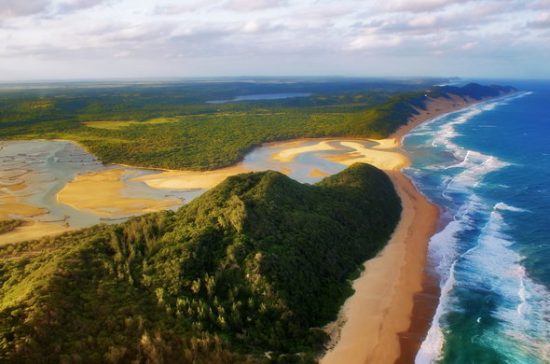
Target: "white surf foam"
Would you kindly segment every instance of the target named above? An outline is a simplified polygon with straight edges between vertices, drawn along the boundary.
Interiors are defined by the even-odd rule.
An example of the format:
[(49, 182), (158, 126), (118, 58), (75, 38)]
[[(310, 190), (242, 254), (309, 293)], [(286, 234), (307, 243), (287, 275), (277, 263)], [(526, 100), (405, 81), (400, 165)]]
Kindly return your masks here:
[(550, 339), (548, 329), (545, 325), (548, 319), (548, 309), (550, 305), (550, 293), (542, 286), (536, 283), (529, 278), (522, 264), (523, 257), (512, 249), (513, 242), (506, 232), (507, 226), (501, 211), (512, 211), (518, 213), (522, 213), (527, 211), (500, 202), (494, 205), (488, 221), (483, 230), (476, 248), (470, 251), (463, 265), (467, 274), (466, 284), (476, 287), (485, 286), (493, 293), (499, 295), (501, 301), (493, 315), (500, 321), (494, 332), (484, 333), (482, 340), (491, 343), (492, 347), (498, 348), (511, 359), (518, 360), (519, 355), (526, 362), (547, 355), (547, 346), (543, 343)]
[[(513, 99), (528, 95), (524, 93), (494, 101), (474, 105), (459, 113), (444, 116), (448, 121), (440, 117), (420, 127), (418, 131), (424, 135), (431, 132), (433, 136), (432, 143), (434, 147), (442, 148), (454, 156), (456, 163), (442, 167), (451, 173), (456, 169), (463, 169), (457, 174), (442, 179), (442, 196), (453, 203), (453, 193), (460, 193), (466, 200), (459, 208), (452, 221), (442, 230), (433, 236), (429, 244), (429, 255), (440, 277), (441, 291), (440, 301), (436, 310), (430, 329), (417, 354), (416, 363), (434, 363), (441, 357), (444, 344), (444, 336), (440, 322), (442, 317), (449, 309), (452, 291), (456, 283), (455, 278), (455, 266), (460, 259), (476, 250), (477, 246), (460, 255), (458, 254), (459, 234), (472, 228), (471, 212), (486, 208), (474, 193), (474, 188), (480, 184), (486, 175), (509, 165), (493, 156), (489, 156), (479, 152), (466, 149), (458, 145), (452, 140), (460, 135), (456, 130), (457, 126), (465, 123), (481, 113), (492, 109)], [(520, 212), (520, 209), (502, 203), (496, 206), (496, 210), (503, 209)], [(517, 308), (521, 313), (526, 307), (526, 302), (522, 306)], [(438, 123), (444, 121), (443, 125)]]

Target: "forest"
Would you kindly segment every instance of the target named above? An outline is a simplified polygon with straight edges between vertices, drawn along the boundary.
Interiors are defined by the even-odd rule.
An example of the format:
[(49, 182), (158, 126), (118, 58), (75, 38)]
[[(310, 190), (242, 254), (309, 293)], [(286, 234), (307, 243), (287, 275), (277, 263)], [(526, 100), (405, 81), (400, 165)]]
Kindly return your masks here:
[(400, 200), (388, 176), (371, 165), (355, 164), (342, 172), (327, 178), (315, 185), (301, 184), (277, 172), (269, 171), (233, 176), (177, 211), (148, 214), (117, 225), (99, 225), (54, 237), (0, 247), (0, 361), (10, 363), (33, 362), (73, 362), (286, 363), (311, 363), (322, 352), (327, 336), (321, 327), (334, 319), (342, 303), (352, 292), (350, 280), (358, 274), (364, 261), (374, 256), (387, 242), (399, 219), (401, 208)]
[[(105, 84), (53, 85), (48, 88), (0, 89), (0, 139), (65, 139), (77, 141), (105, 163), (120, 163), (144, 167), (205, 170), (234, 164), (253, 148), (265, 142), (304, 137), (320, 137), (335, 136), (381, 138), (387, 136), (403, 124), (423, 106), (428, 97), (445, 97), (448, 93), (477, 98), (497, 95), (506, 88), (471, 84), (461, 87), (431, 85), (438, 80), (400, 81), (353, 79), (319, 80), (301, 80), (289, 79), (248, 81), (123, 84)], [(213, 104), (208, 101), (231, 99), (237, 96), (272, 93), (303, 93), (309, 96), (270, 100), (254, 100)]]

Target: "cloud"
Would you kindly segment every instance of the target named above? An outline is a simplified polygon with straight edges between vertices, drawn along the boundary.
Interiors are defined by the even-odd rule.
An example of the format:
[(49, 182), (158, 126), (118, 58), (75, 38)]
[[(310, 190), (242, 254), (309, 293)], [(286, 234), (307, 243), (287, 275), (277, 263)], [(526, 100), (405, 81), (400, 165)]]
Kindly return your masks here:
[(404, 12), (414, 12), (412, 13), (423, 12), (441, 10), (451, 5), (456, 4), (463, 4), (471, 0), (404, 0), (390, 0), (384, 2), (383, 8), (387, 11)]
[(189, 0), (182, 3), (181, 2), (164, 4), (155, 6), (154, 15), (179, 15), (187, 13), (193, 13), (207, 8), (210, 6), (216, 6), (216, 3), (214, 1), (206, 0)]
[[(471, 62), (482, 60), (487, 63), (503, 64), (504, 60), (525, 59), (525, 55), (535, 54), (550, 62), (549, 29), (550, 0), (425, 0), (387, 0), (383, 1), (341, 0), (167, 0), (146, 1), (126, 0), (44, 0), (9, 1), (0, 0), (0, 75), (11, 74), (9, 70), (32, 66), (39, 72), (62, 72), (71, 69), (76, 73), (85, 69), (91, 73), (134, 72), (145, 64), (150, 65), (151, 75), (161, 71), (178, 75), (184, 64), (187, 74), (202, 70), (230, 74), (250, 70), (287, 73), (322, 71), (333, 74), (352, 72), (370, 73), (385, 69), (411, 73), (433, 69), (424, 65), (451, 65), (467, 73), (479, 70)], [(94, 69), (91, 64), (102, 65)]]
[(280, 7), (286, 5), (288, 1), (280, 0), (228, 0), (225, 4), (225, 8), (236, 11), (250, 11), (263, 10)]
[(550, 28), (550, 13), (545, 13), (538, 15), (533, 21), (527, 22), (526, 26), (530, 28), (541, 29), (546, 29)]
[(2, 19), (25, 16), (36, 14), (45, 11), (50, 5), (50, 1), (46, 0), (25, 0), (21, 1), (7, 0), (0, 0), (0, 18)]
[(66, 0), (57, 5), (56, 13), (61, 14), (66, 14), (87, 9), (91, 8), (106, 2), (106, 0)]

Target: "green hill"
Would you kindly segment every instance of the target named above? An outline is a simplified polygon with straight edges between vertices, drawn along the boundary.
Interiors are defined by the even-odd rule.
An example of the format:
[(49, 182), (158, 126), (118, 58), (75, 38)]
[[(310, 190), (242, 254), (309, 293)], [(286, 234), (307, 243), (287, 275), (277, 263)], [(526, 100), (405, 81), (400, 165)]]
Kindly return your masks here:
[(279, 173), (271, 171), (234, 176), (177, 211), (145, 215), (118, 225), (99, 225), (57, 237), (0, 247), (0, 362), (178, 362), (189, 363), (252, 362), (311, 362), (322, 349), (326, 336), (320, 327), (335, 318), (341, 304), (352, 292), (350, 281), (358, 272), (363, 262), (376, 254), (388, 240), (399, 219), (402, 206), (391, 182), (382, 171), (366, 164), (357, 164), (315, 185), (301, 184)]

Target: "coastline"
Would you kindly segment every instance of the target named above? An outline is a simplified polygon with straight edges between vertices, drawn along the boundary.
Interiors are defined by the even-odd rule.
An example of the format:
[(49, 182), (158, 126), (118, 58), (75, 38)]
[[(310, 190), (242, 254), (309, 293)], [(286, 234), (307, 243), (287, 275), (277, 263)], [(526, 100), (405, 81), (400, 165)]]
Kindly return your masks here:
[[(439, 208), (427, 200), (400, 168), (396, 170), (386, 170), (402, 200), (403, 210), (401, 219), (389, 242), (379, 255), (364, 263), (364, 270), (360, 277), (353, 282), (354, 293), (345, 303), (336, 322), (327, 325), (326, 329), (332, 337), (331, 345), (320, 361), (322, 364), (355, 363), (412, 363), (428, 330), (439, 299), (439, 287), (436, 279), (426, 264), (429, 240), (436, 231), (439, 218)], [(464, 99), (457, 97), (446, 99), (431, 100), (426, 107), (410, 119), (409, 123), (398, 129), (389, 139), (394, 138), (396, 146), (401, 147), (403, 138), (413, 129), (422, 123), (486, 100)]]
[[(450, 112), (456, 111), (480, 101), (453, 97), (446, 99), (432, 100), (405, 125), (387, 139), (373, 140), (362, 138), (310, 138), (268, 143), (291, 146), (278, 158), (289, 162), (302, 152), (332, 149), (326, 142), (337, 141), (354, 150), (331, 160), (346, 165), (361, 162), (372, 164), (387, 172), (403, 202), (402, 217), (390, 241), (378, 256), (366, 262), (364, 272), (353, 284), (355, 292), (342, 307), (339, 319), (331, 325), (335, 344), (322, 359), (321, 363), (412, 362), (428, 329), (439, 298), (438, 286), (435, 278), (425, 271), (428, 245), (429, 240), (435, 231), (438, 220), (438, 208), (430, 203), (400, 170), (409, 164), (408, 157), (400, 148), (403, 137), (413, 128), (426, 121)], [(71, 206), (107, 216), (113, 213), (113, 202), (118, 201), (115, 211), (123, 215), (129, 211), (152, 211), (163, 208), (165, 204), (139, 199), (123, 198), (120, 202), (115, 192), (121, 189), (119, 176), (110, 176), (113, 170), (79, 176), (59, 192), (58, 199)], [(245, 172), (241, 162), (233, 166), (211, 171), (181, 171), (159, 170), (159, 173), (136, 178), (154, 188), (209, 188), (231, 175)], [(90, 184), (96, 185), (106, 179), (110, 184), (99, 190), (107, 193), (98, 205)], [(300, 147), (300, 141), (313, 140), (320, 142), (316, 146)], [(352, 140), (373, 142), (373, 147), (362, 147)], [(320, 170), (315, 172), (319, 175), (325, 173)]]

